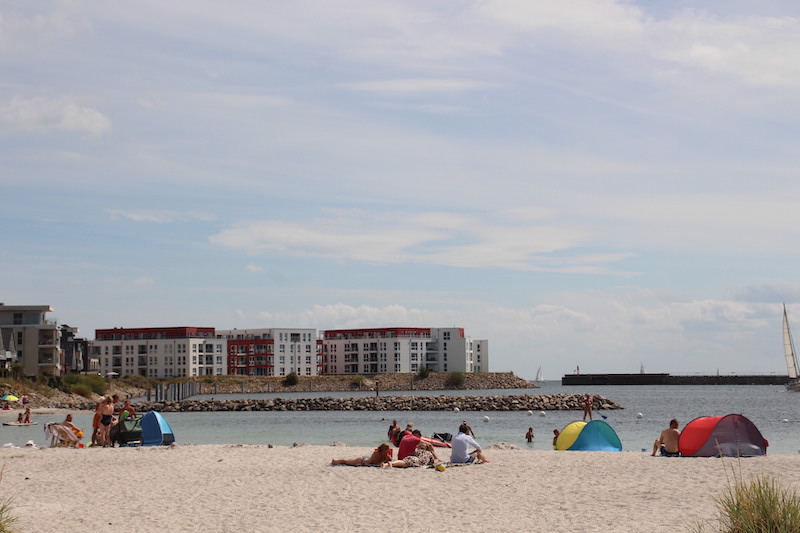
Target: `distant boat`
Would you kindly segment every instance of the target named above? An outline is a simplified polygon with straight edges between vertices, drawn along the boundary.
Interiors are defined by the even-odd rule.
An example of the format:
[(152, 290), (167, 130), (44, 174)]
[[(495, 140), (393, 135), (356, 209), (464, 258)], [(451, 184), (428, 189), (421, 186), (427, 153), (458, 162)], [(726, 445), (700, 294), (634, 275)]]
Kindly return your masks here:
[(783, 324), (783, 330), (784, 350), (788, 374), (790, 380), (786, 385), (787, 390), (796, 391), (800, 391), (800, 379), (798, 379), (798, 366), (796, 354), (792, 337), (788, 321), (788, 317), (785, 304), (784, 303)]
[(535, 379), (536, 382), (540, 382), (544, 381), (542, 373), (542, 367), (540, 366), (537, 371)]

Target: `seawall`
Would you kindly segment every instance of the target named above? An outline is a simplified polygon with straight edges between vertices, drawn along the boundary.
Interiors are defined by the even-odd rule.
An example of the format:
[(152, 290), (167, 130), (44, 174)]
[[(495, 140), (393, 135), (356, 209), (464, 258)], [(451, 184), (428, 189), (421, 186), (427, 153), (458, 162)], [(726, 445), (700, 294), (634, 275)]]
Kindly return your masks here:
[(649, 373), (617, 374), (612, 373), (608, 374), (567, 374), (562, 377), (561, 384), (565, 386), (570, 385), (580, 386), (593, 385), (783, 385), (789, 381), (788, 376), (783, 375), (673, 375), (666, 373)]
[[(138, 411), (183, 412), (246, 411), (446, 411), (460, 410), (467, 411), (521, 411), (582, 410), (584, 394), (527, 395), (505, 396), (393, 396), (354, 398), (292, 398), (221, 400), (185, 400), (177, 402), (140, 402), (135, 405)], [(593, 408), (597, 410), (610, 410), (623, 408), (617, 403), (600, 395), (592, 395)]]

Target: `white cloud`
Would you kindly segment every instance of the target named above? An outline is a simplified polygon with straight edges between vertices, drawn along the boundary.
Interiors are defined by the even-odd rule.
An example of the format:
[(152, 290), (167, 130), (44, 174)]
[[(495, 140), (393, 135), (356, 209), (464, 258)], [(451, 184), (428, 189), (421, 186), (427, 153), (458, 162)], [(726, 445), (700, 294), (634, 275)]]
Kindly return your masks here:
[(262, 272), (264, 268), (258, 265), (250, 264), (245, 267), (248, 272), (255, 273)]
[(111, 120), (103, 113), (87, 107), (82, 107), (69, 98), (50, 99), (39, 97), (28, 99), (16, 97), (0, 109), (0, 123), (4, 123), (14, 129), (26, 131), (50, 131), (57, 130), (83, 132), (95, 135), (101, 135), (111, 130)]
[(478, 217), (435, 212), (419, 214), (381, 212), (371, 213), (352, 210), (331, 213), (331, 218), (299, 222), (280, 220), (265, 220), (242, 223), (210, 237), (210, 243), (253, 254), (279, 252), (292, 255), (374, 263), (418, 263), (468, 268), (496, 268), (564, 272), (608, 273), (606, 265), (629, 257), (628, 253), (578, 254), (571, 250), (590, 241), (591, 231), (552, 223), (548, 225), (514, 224), (507, 222), (492, 222), (491, 217)]
[(182, 212), (172, 211), (140, 210), (106, 209), (105, 212), (113, 219), (126, 219), (138, 222), (163, 223), (172, 223), (196, 221), (211, 221), (215, 219), (213, 215), (202, 212)]

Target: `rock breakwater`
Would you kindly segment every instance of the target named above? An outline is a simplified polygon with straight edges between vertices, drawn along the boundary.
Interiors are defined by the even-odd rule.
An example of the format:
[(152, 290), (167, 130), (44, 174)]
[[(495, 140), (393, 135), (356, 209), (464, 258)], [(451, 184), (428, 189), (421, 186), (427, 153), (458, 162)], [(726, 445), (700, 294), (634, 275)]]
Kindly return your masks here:
[[(187, 400), (176, 402), (140, 402), (136, 404), (137, 411), (184, 412), (245, 411), (445, 411), (457, 409), (467, 411), (521, 411), (582, 410), (584, 394), (527, 395), (495, 396), (392, 396), (357, 398), (296, 398), (208, 400)], [(593, 407), (597, 410), (610, 410), (623, 408), (617, 403), (599, 395), (593, 395)]]

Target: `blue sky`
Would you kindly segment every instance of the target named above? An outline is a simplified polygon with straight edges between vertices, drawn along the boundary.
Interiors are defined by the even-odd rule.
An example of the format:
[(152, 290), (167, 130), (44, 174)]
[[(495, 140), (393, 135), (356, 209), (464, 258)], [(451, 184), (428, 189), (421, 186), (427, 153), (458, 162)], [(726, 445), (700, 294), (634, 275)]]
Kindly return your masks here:
[(463, 326), (471, 337), (490, 340), (491, 368), (532, 378), (540, 365), (550, 379), (579, 366), (587, 372), (698, 372), (784, 372), (779, 307), (785, 300), (800, 329), (799, 237), (800, 5), (786, 1), (629, 2), (602, 0), (251, 2), (137, 2), (136, 6), (75, 0), (7, 3), (0, 7), (0, 300), (8, 304), (50, 304), (55, 317), (91, 338), (95, 329), (119, 326), (314, 327)]

